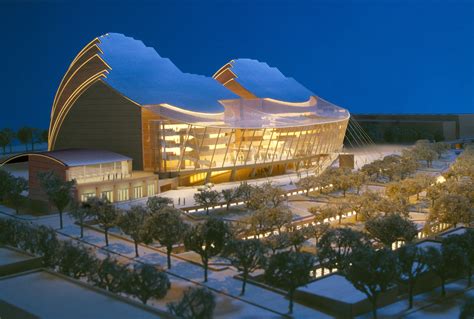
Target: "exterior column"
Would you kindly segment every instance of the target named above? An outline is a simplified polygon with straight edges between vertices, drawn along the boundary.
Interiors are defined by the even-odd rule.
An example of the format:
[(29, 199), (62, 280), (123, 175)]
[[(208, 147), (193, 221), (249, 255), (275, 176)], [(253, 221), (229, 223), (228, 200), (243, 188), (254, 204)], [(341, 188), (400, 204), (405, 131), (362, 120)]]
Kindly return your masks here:
[(118, 200), (117, 196), (118, 198), (117, 193), (117, 188), (116, 184), (113, 184), (113, 192), (112, 196), (113, 202), (115, 202)]

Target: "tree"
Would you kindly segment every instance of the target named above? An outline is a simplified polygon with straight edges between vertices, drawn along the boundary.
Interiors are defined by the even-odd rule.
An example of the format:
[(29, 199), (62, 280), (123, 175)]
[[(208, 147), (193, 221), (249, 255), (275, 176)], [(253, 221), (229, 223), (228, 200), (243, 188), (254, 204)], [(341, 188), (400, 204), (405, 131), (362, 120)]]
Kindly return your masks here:
[(306, 193), (307, 194), (309, 194), (309, 190), (318, 186), (317, 183), (317, 177), (313, 175), (312, 176), (308, 176), (300, 179), (296, 184), (299, 188), (303, 189)]
[(307, 253), (303, 253), (288, 251), (276, 254), (271, 257), (265, 270), (265, 280), (268, 282), (288, 291), (289, 305), (289, 313), (293, 313), (293, 298), (295, 290), (300, 286), (305, 285), (310, 281), (310, 271), (313, 269), (315, 261), (313, 256)]
[(5, 129), (1, 130), (0, 131), (0, 148), (1, 146), (3, 150), (3, 154), (6, 154), (6, 148), (10, 143), (10, 137), (5, 131)]
[(355, 212), (355, 219), (357, 222), (360, 216), (364, 220), (369, 220), (375, 216), (379, 213), (378, 205), (382, 200), (382, 196), (377, 192), (375, 192), (368, 190), (367, 191), (357, 196), (352, 195), (348, 197), (347, 202), (349, 203), (351, 211)]
[(22, 193), (28, 189), (28, 181), (22, 177), (15, 177), (11, 176), (10, 182), (6, 181), (9, 188), (6, 194), (6, 198), (13, 207), (14, 207), (17, 214), (19, 213), (19, 209), (24, 202), (25, 198)]
[(139, 258), (138, 244), (141, 242), (146, 241), (149, 234), (145, 226), (145, 222), (147, 215), (147, 210), (142, 206), (132, 206), (129, 210), (119, 215), (117, 220), (117, 224), (125, 234), (129, 235), (133, 239), (135, 248), (135, 256)]
[(342, 192), (344, 197), (346, 196), (346, 192), (352, 187), (354, 186), (354, 179), (352, 175), (352, 171), (350, 169), (344, 168), (338, 168), (333, 171), (332, 181), (331, 182), (333, 186), (334, 189), (343, 191)]
[(209, 213), (209, 208), (214, 206), (218, 204), (220, 199), (220, 193), (214, 190), (210, 190), (204, 189), (194, 194), (194, 199), (196, 203), (204, 207), (206, 211), (206, 215), (210, 214)]
[(93, 216), (93, 212), (91, 209), (90, 205), (86, 202), (78, 203), (75, 200), (71, 206), (71, 210), (69, 214), (78, 224), (79, 222), (80, 230), (80, 238), (83, 238), (84, 232), (84, 224), (87, 219), (92, 216)]
[(426, 140), (420, 140), (416, 142), (414, 147), (413, 147), (412, 151), (418, 160), (422, 160), (426, 161), (427, 168), (432, 166), (432, 161), (438, 158), (438, 153), (433, 149), (433, 145)]
[(31, 149), (34, 150), (34, 145), (37, 143), (41, 143), (42, 140), (43, 130), (36, 128), (31, 128), (31, 139), (30, 144), (31, 142)]
[(367, 164), (365, 164), (361, 169), (361, 171), (367, 174), (368, 178), (371, 180), (376, 180), (380, 177), (381, 171), (382, 161), (380, 160), (376, 160), (371, 163)]
[(431, 202), (431, 207), (433, 207), (435, 203), (435, 201), (439, 198), (446, 192), (446, 188), (444, 184), (445, 183), (436, 183), (434, 184), (429, 186), (426, 190), (426, 196)]
[(96, 259), (92, 255), (89, 250), (80, 246), (77, 246), (70, 242), (66, 241), (61, 244), (59, 252), (57, 253), (58, 263), (57, 263), (59, 272), (64, 274), (70, 277), (77, 279), (88, 275), (91, 269), (93, 269), (96, 262)]
[(247, 240), (232, 240), (224, 250), (224, 256), (238, 271), (242, 272), (242, 276), (243, 282), (240, 296), (245, 294), (245, 289), (249, 273), (261, 268), (265, 265), (265, 250), (263, 244), (257, 239), (251, 239)]
[(357, 249), (363, 246), (366, 246), (368, 241), (365, 234), (348, 228), (334, 228), (336, 229), (331, 229), (324, 234), (317, 245), (318, 251), (318, 255), (321, 265), (326, 268), (332, 269), (336, 268), (341, 271), (346, 267), (350, 256), (354, 249)]
[(245, 202), (247, 207), (249, 208), (250, 202), (251, 197), (254, 192), (254, 187), (246, 182), (247, 181), (245, 181), (241, 183), (238, 188), (239, 197)]
[(148, 219), (146, 227), (148, 230), (151, 238), (158, 241), (162, 246), (166, 247), (167, 255), (167, 264), (169, 270), (171, 267), (171, 253), (174, 245), (180, 243), (183, 239), (188, 227), (181, 219), (181, 210), (171, 207), (165, 207), (152, 216)]
[(329, 205), (328, 205), (321, 207), (315, 206), (308, 208), (308, 212), (314, 216), (314, 222), (317, 223), (324, 223), (327, 218), (328, 220), (336, 216), (336, 212), (333, 206)]
[(41, 131), (41, 135), (39, 137), (39, 143), (48, 143), (48, 141), (49, 133), (47, 129)]
[(256, 210), (268, 208), (281, 208), (282, 204), (286, 199), (284, 190), (279, 187), (274, 186), (269, 182), (259, 186), (255, 186), (250, 188), (251, 192), (248, 200), (247, 207)]
[(189, 287), (184, 293), (182, 298), (179, 302), (169, 303), (167, 304), (168, 310), (171, 314), (179, 318), (186, 319), (212, 319), (214, 310), (216, 304), (214, 296), (211, 291), (204, 287)]
[(353, 172), (351, 178), (352, 186), (356, 188), (357, 196), (358, 194), (359, 196), (361, 187), (366, 183), (368, 178), (366, 173), (362, 171), (358, 171), (354, 173)]
[(387, 198), (393, 199), (404, 198), (402, 199), (408, 200), (408, 199), (411, 194), (412, 190), (409, 188), (410, 186), (406, 179), (405, 181), (401, 181), (393, 182), (388, 184), (385, 189), (385, 194), (389, 197)]
[(3, 128), (5, 129), (0, 130), (0, 145), (3, 149), (3, 154), (7, 153), (6, 152), (6, 147), (9, 146), (9, 152), (12, 153), (12, 143), (16, 136), (15, 132), (8, 128)]
[(240, 197), (239, 188), (233, 188), (231, 189), (225, 189), (221, 191), (222, 195), (223, 198), (226, 204), (226, 211), (228, 211), (231, 203)]
[(371, 303), (372, 309), (373, 317), (377, 319), (377, 301), (380, 293), (386, 291), (389, 287), (395, 283), (397, 276), (397, 266), (395, 256), (390, 250), (384, 249), (377, 250), (367, 246), (363, 248), (358, 248), (350, 255), (348, 266), (344, 269), (343, 273), (347, 280), (351, 282), (354, 287), (365, 294)]
[(467, 276), (467, 286), (470, 287), (472, 283), (472, 277), (474, 262), (474, 231), (471, 229), (467, 229), (465, 233), (461, 235), (451, 235), (444, 239), (445, 244), (451, 244), (462, 248), (463, 253), (465, 257), (465, 265), (464, 269)]
[(335, 216), (338, 216), (338, 222), (340, 225), (342, 221), (342, 217), (349, 212), (351, 207), (349, 203), (347, 202), (336, 202), (332, 205), (334, 209)]
[(291, 224), (293, 216), (290, 210), (282, 208), (274, 207), (265, 209), (264, 210), (270, 229), (277, 229), (279, 234), (280, 233), (281, 233), (283, 227), (287, 225)]
[(127, 267), (118, 263), (118, 261), (108, 257), (98, 262), (95, 269), (89, 273), (89, 280), (93, 282), (97, 286), (100, 288), (105, 289), (111, 292), (116, 293), (123, 291), (124, 287), (125, 277), (128, 273)]
[(408, 150), (404, 149), (406, 150), (402, 150), (402, 154), (399, 166), (398, 165), (400, 176), (400, 178), (403, 179), (412, 174), (416, 172), (416, 171), (419, 166), (419, 164), (415, 156), (412, 151)]
[(465, 196), (456, 194), (444, 194), (438, 199), (433, 207), (429, 218), (438, 222), (450, 224), (456, 227), (458, 223), (463, 223), (468, 225), (472, 221), (473, 215), (472, 209), (471, 205), (469, 201)]
[(138, 264), (127, 277), (124, 290), (128, 293), (136, 297), (145, 305), (150, 298), (155, 298), (160, 299), (164, 297), (171, 286), (169, 279), (166, 273), (158, 270), (153, 266), (146, 264)]
[(32, 128), (28, 127), (23, 127), (19, 129), (17, 133), (17, 138), (20, 143), (25, 145), (25, 150), (28, 151), (28, 144), (32, 142), (33, 138), (33, 133)]
[(286, 233), (276, 234), (272, 234), (264, 238), (263, 237), (263, 242), (266, 247), (272, 251), (272, 255), (273, 255), (279, 250), (287, 248), (291, 245), (289, 238), (288, 233), (284, 232)]
[(399, 248), (396, 252), (398, 265), (400, 272), (401, 277), (406, 280), (408, 284), (409, 300), (409, 309), (413, 308), (413, 297), (415, 284), (419, 277), (427, 271), (426, 258), (425, 259), (424, 249), (417, 246), (413, 244), (408, 244)]
[(169, 206), (173, 204), (173, 200), (171, 198), (154, 196), (155, 197), (149, 197), (147, 201), (146, 205), (150, 212), (153, 214), (157, 212), (161, 209), (165, 207)]
[(72, 199), (72, 190), (75, 184), (74, 180), (70, 181), (66, 181), (61, 178), (53, 171), (47, 171), (43, 172), (38, 172), (38, 178), (42, 188), (45, 192), (50, 202), (55, 205), (59, 212), (60, 222), (60, 229), (64, 228), (63, 227), (63, 213), (64, 209), (68, 206)]
[(2, 169), (0, 169), (0, 201), (2, 201), (6, 198), (7, 194), (11, 191), (12, 187), (12, 183), (13, 177), (11, 173), (6, 171)]
[(290, 224), (292, 220), (292, 215), (290, 211), (286, 209), (280, 208), (273, 208), (263, 207), (250, 216), (246, 221), (250, 224), (250, 228), (254, 233), (257, 236), (263, 235), (265, 232), (272, 231), (277, 228), (279, 234), (284, 226)]
[(330, 229), (330, 225), (326, 223), (321, 223), (319, 224), (311, 225), (306, 228), (305, 227), (305, 232), (310, 239), (311, 237), (315, 239), (315, 243), (317, 247), (318, 244), (321, 237)]
[(474, 298), (472, 297), (468, 297), (465, 301), (465, 302), (461, 308), (461, 312), (459, 316), (459, 319), (470, 319), (474, 317)]
[(365, 227), (370, 236), (378, 242), (382, 244), (387, 248), (390, 249), (393, 243), (399, 240), (402, 240), (406, 242), (411, 242), (417, 236), (418, 232), (416, 225), (412, 221), (397, 214), (391, 214), (384, 216), (380, 216), (370, 220), (365, 223)]
[(108, 235), (109, 229), (117, 225), (117, 220), (120, 214), (119, 210), (114, 206), (106, 199), (98, 199), (96, 198), (91, 200), (92, 206), (95, 212), (95, 216), (98, 223), (100, 227), (104, 228), (104, 233), (106, 245), (104, 246), (108, 246), (109, 242)]
[(461, 247), (448, 243), (443, 242), (441, 248), (433, 247), (431, 246), (426, 248), (425, 254), (428, 270), (430, 271), (439, 277), (441, 281), (441, 296), (446, 296), (445, 286), (446, 280), (450, 277), (454, 277), (461, 272), (466, 263), (466, 260)]
[(294, 251), (299, 252), (301, 249), (301, 247), (307, 239), (306, 232), (300, 229), (301, 230), (296, 229), (296, 227), (291, 227), (293, 228), (292, 230), (287, 232), (290, 245), (294, 247)]
[(409, 206), (408, 202), (405, 198), (401, 197), (397, 197), (393, 198), (382, 197), (378, 203), (374, 203), (374, 207), (377, 212), (382, 212), (386, 215), (391, 214), (400, 214), (406, 217), (410, 216), (409, 215)]
[(228, 237), (229, 231), (227, 226), (222, 219), (210, 218), (203, 223), (198, 224), (191, 228), (186, 234), (184, 238), (184, 242), (186, 249), (194, 251), (200, 255), (204, 268), (204, 282), (207, 282), (208, 276), (208, 265), (209, 259), (221, 253)]

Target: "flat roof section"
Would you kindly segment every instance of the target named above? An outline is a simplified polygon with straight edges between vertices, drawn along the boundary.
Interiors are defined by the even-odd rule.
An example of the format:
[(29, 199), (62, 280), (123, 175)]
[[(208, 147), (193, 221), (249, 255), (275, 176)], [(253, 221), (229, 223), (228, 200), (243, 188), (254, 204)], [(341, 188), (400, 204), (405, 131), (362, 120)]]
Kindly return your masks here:
[(156, 311), (148, 310), (132, 303), (123, 301), (118, 297), (113, 297), (105, 292), (103, 293), (77, 283), (73, 280), (66, 279), (59, 275), (48, 271), (37, 271), (35, 272), (26, 273), (0, 278), (0, 299), (13, 306), (28, 312), (41, 318), (56, 319), (62, 319), (66, 318), (71, 319), (109, 319), (134, 318), (132, 319), (170, 318), (167, 314), (160, 315), (158, 310)]
[(337, 274), (333, 274), (326, 277), (315, 281), (310, 283), (306, 286), (298, 288), (298, 290), (304, 292), (315, 295), (339, 301), (350, 304), (354, 304), (361, 301), (368, 299), (366, 295), (358, 290), (343, 276)]
[(0, 267), (3, 266), (35, 258), (35, 257), (32, 256), (28, 254), (20, 252), (15, 249), (12, 249), (8, 247), (0, 247)]
[(108, 163), (122, 161), (133, 160), (131, 158), (120, 154), (104, 150), (90, 149), (65, 149), (63, 150), (56, 150), (47, 152), (39, 153), (41, 154), (55, 159), (61, 162), (65, 165), (69, 167), (89, 165)]

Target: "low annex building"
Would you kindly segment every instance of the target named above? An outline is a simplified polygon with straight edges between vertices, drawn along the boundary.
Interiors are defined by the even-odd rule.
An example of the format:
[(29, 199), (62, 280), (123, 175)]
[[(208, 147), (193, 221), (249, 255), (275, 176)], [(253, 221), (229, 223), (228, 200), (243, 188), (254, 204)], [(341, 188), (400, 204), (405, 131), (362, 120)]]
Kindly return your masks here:
[(49, 134), (49, 151), (74, 148), (106, 150), (124, 155), (133, 160), (133, 169), (157, 174), (164, 185), (197, 185), (209, 182), (217, 183), (276, 175), (304, 168), (327, 165), (334, 160), (341, 149), (349, 117), (349, 112), (322, 99), (292, 78), (286, 77), (277, 69), (259, 61), (248, 59), (235, 59), (226, 64), (211, 77), (184, 73), (168, 59), (162, 57), (152, 48), (146, 46), (140, 41), (114, 32), (96, 38), (83, 48), (72, 62), (59, 86), (52, 107)]
[(23, 161), (28, 160), (29, 198), (37, 200), (48, 200), (41, 186), (38, 177), (38, 172), (53, 171), (65, 181), (75, 180), (74, 198), (83, 201), (90, 197), (103, 197), (112, 202), (129, 200), (156, 195), (160, 187), (157, 175), (151, 172), (137, 171), (132, 171), (132, 159), (126, 156), (103, 150), (75, 149), (68, 149), (55, 151), (21, 154), (11, 158), (7, 162)]

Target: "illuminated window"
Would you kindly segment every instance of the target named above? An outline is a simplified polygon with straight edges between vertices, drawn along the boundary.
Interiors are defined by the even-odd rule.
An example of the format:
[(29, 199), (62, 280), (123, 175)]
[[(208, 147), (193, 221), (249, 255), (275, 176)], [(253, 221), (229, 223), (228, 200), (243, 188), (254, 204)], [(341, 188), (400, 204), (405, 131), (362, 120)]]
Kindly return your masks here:
[(206, 177), (207, 173), (199, 173), (197, 174), (191, 175), (190, 178), (190, 182), (193, 183), (200, 181), (203, 181)]
[(143, 190), (142, 186), (136, 186), (138, 187), (133, 187), (133, 198), (135, 199), (142, 198), (143, 196)]
[(127, 188), (123, 188), (125, 189), (119, 189), (117, 193), (118, 199), (118, 201), (125, 201), (129, 200), (129, 189)]
[(85, 202), (89, 198), (95, 197), (96, 194), (94, 193), (83, 193), (81, 196), (81, 201)]
[(104, 191), (101, 193), (101, 197), (108, 200), (108, 201), (113, 202), (113, 192), (111, 191)]
[(147, 195), (150, 196), (154, 196), (156, 194), (155, 191), (155, 185), (153, 182), (152, 184), (148, 184), (147, 187)]

